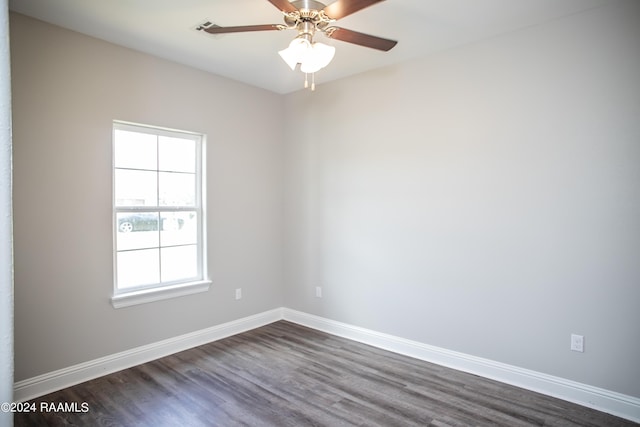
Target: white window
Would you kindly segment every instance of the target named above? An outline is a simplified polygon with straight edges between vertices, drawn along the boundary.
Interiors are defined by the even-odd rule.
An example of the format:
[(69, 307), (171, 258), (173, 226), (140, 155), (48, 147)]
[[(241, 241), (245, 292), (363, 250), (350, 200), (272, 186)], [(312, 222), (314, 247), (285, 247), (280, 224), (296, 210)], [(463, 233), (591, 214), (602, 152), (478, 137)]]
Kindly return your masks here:
[(114, 246), (114, 294), (112, 301), (115, 308), (207, 290), (210, 283), (206, 278), (204, 237), (203, 184), (204, 136), (199, 134), (120, 122), (113, 123), (113, 224)]

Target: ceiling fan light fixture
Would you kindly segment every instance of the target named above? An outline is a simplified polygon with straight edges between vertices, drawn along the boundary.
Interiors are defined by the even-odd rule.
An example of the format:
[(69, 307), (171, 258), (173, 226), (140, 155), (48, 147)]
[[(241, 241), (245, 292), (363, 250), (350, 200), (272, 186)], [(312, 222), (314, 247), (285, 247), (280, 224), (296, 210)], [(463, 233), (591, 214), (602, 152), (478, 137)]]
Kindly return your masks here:
[(305, 73), (314, 73), (327, 66), (331, 61), (335, 54), (335, 47), (320, 43), (312, 43), (305, 34), (294, 39), (287, 48), (278, 52), (281, 57), (293, 71), (299, 63), (300, 65), (300, 70)]

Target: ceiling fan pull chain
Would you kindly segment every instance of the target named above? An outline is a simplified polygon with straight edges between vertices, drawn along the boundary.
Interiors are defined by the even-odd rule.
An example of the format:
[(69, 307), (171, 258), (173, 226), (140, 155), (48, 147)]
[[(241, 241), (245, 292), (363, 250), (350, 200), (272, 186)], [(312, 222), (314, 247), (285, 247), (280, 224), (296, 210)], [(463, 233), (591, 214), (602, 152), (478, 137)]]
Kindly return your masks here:
[(312, 80), (311, 87), (311, 91), (315, 91), (315, 73), (312, 73)]
[(304, 87), (305, 89), (309, 87), (308, 77), (308, 73), (305, 73), (305, 78)]

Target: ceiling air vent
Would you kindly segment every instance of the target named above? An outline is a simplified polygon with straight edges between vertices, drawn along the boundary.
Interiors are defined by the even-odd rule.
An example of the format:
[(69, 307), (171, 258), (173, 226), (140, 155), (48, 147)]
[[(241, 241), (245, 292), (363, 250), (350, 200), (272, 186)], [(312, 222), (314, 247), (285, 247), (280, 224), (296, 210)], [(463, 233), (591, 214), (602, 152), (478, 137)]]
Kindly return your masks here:
[(224, 36), (224, 34), (212, 34), (208, 33), (204, 30), (211, 28), (222, 28), (218, 25), (214, 24), (211, 20), (207, 19), (208, 20), (204, 20), (192, 28), (195, 30), (200, 33), (204, 34), (208, 37), (219, 38)]

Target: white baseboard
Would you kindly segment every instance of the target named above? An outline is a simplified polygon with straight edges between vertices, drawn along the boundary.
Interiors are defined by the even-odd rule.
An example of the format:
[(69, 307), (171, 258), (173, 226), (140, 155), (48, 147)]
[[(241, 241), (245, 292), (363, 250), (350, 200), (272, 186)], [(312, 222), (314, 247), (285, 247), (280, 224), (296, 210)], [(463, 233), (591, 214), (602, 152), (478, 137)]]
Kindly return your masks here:
[(20, 402), (32, 399), (83, 382), (144, 363), (185, 350), (259, 327), (282, 319), (282, 309), (279, 308), (212, 327), (179, 336), (111, 355), (72, 366), (14, 383), (14, 401)]
[(283, 307), (283, 319), (308, 327), (418, 359), (470, 373), (585, 406), (640, 423), (640, 399), (630, 396), (557, 377), (437, 347), (366, 329), (289, 309)]
[(418, 359), (470, 373), (589, 407), (640, 423), (640, 399), (630, 396), (557, 377), (417, 342), (285, 308), (279, 308), (198, 331), (97, 359), (14, 383), (14, 400), (20, 402), (44, 395), (83, 382), (230, 336), (266, 325), (282, 319), (298, 324)]

